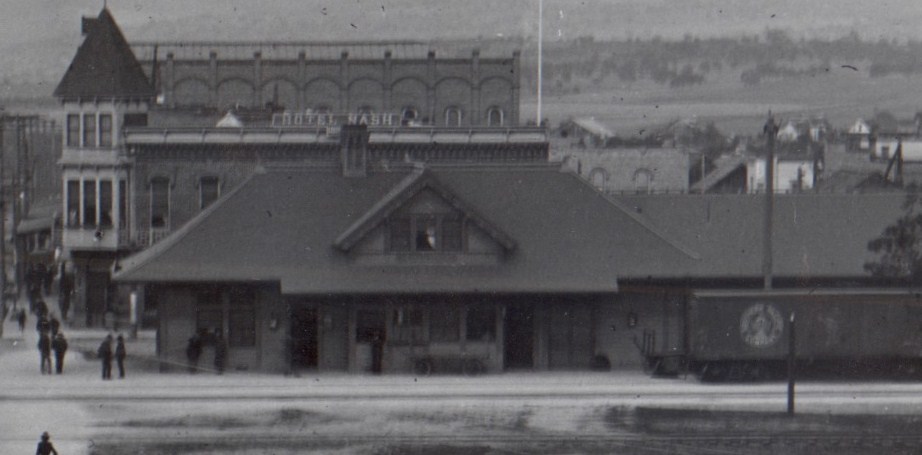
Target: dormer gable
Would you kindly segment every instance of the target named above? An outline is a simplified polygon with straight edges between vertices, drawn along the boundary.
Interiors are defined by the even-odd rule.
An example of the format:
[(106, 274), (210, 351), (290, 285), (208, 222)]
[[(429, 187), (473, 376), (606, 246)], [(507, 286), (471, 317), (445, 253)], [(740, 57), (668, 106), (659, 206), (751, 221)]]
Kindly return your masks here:
[(156, 93), (109, 11), (104, 8), (96, 18), (82, 18), (82, 31), (85, 36), (84, 40), (54, 92), (54, 96), (63, 100), (108, 100), (112, 99), (149, 100), (155, 97)]
[(417, 169), (390, 191), (377, 203), (334, 240), (334, 245), (339, 251), (352, 252), (360, 243), (367, 242), (376, 246), (372, 248), (375, 253), (391, 254), (472, 253), (495, 253), (501, 256), (516, 250), (516, 242), (483, 216), (429, 172), (423, 169)]

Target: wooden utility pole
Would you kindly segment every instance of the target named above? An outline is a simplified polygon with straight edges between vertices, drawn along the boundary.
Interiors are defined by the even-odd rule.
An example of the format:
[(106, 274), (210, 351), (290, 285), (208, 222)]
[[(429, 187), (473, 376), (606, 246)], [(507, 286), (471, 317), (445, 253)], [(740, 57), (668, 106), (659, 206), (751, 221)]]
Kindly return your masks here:
[[(6, 196), (6, 192), (4, 174), (5, 170), (4, 159), (5, 151), (4, 136), (6, 121), (6, 116), (0, 111), (0, 298), (5, 306), (7, 284), (6, 280), (7, 276), (6, 261), (6, 230), (5, 226), (6, 216), (6, 206), (5, 202)], [(13, 305), (16, 306), (15, 300)]]
[(792, 417), (795, 413), (795, 387), (796, 365), (796, 347), (795, 314), (793, 311), (790, 316), (789, 324), (788, 351), (788, 376), (787, 399), (787, 414)]
[(773, 270), (772, 255), (773, 218), (774, 174), (774, 154), (775, 138), (779, 129), (773, 118), (771, 111), (769, 111), (767, 120), (763, 130), (766, 137), (766, 146), (767, 150), (766, 157), (765, 180), (766, 178), (763, 226), (763, 265), (762, 269), (764, 280), (764, 289), (768, 290), (772, 289), (772, 278)]

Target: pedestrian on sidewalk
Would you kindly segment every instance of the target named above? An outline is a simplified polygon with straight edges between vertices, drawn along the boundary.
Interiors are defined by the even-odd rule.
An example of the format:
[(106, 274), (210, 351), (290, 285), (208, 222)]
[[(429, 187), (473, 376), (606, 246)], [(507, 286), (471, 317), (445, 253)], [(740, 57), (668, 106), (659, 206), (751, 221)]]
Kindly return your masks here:
[(51, 330), (51, 336), (54, 337), (57, 335), (60, 330), (60, 321), (56, 318), (52, 316), (49, 322), (50, 332)]
[(23, 334), (26, 323), (26, 312), (24, 308), (19, 308), (17, 316), (17, 320), (21, 334), (22, 336)]
[(47, 431), (42, 433), (41, 440), (38, 444), (36, 452), (36, 455), (58, 455), (58, 453), (50, 441), (50, 436)]
[(102, 380), (111, 380), (112, 360), (113, 355), (112, 344), (112, 338), (111, 334), (106, 336), (105, 340), (100, 345), (97, 352), (98, 357), (101, 361), (102, 365)]
[(198, 334), (195, 334), (189, 339), (186, 351), (189, 371), (192, 374), (196, 373), (198, 363), (202, 350), (202, 341)]
[(68, 343), (62, 332), (58, 332), (52, 342), (52, 347), (55, 357), (55, 368), (57, 374), (62, 374), (63, 370), (64, 357), (68, 347)]
[(216, 334), (214, 350), (215, 354), (214, 365), (217, 374), (223, 374), (224, 369), (225, 369), (227, 353), (227, 345), (222, 335), (221, 331), (217, 331)]
[(124, 361), (126, 357), (126, 350), (123, 337), (120, 333), (117, 338), (117, 342), (115, 352), (115, 357), (117, 364), (119, 372), (119, 378), (122, 379), (125, 377)]
[(40, 364), (41, 374), (52, 374), (52, 369), (50, 356), (51, 354), (51, 341), (47, 333), (41, 333), (39, 336), (39, 340), (37, 345), (40, 352)]
[(36, 330), (40, 335), (44, 334), (48, 334), (50, 331), (50, 322), (47, 317), (47, 313), (43, 314), (40, 314), (36, 323)]

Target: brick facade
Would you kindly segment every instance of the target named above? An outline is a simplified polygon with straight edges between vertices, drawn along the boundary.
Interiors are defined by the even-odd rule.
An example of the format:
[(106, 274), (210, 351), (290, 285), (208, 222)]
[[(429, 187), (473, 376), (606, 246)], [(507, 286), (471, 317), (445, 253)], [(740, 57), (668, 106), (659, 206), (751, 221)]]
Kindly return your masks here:
[(518, 51), (505, 58), (485, 58), (476, 50), (467, 58), (438, 58), (433, 50), (423, 57), (397, 58), (387, 49), (380, 58), (353, 58), (344, 50), (338, 59), (315, 58), (302, 51), (294, 58), (265, 58), (262, 51), (256, 51), (248, 58), (223, 57), (220, 50), (211, 50), (206, 58), (176, 56), (167, 46), (165, 60), (142, 62), (144, 69), (159, 85), (163, 106), (167, 108), (203, 108), (223, 112), (235, 107), (258, 108), (269, 106), (291, 112), (317, 111), (332, 112), (385, 112), (401, 114), (414, 110), (417, 122), (439, 126), (515, 126), (519, 120), (520, 57)]

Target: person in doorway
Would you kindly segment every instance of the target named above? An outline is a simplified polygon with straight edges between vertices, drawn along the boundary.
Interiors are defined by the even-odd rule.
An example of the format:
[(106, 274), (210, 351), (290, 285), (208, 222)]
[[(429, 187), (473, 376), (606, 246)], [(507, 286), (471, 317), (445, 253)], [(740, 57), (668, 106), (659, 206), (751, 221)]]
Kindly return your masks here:
[(40, 354), (40, 366), (41, 374), (52, 374), (52, 369), (50, 355), (51, 357), (51, 340), (47, 333), (43, 332), (39, 336), (38, 347)]
[(41, 440), (38, 444), (36, 451), (36, 455), (58, 455), (58, 453), (50, 441), (50, 436), (48, 432), (43, 432), (41, 436)]
[(55, 357), (55, 370), (57, 374), (63, 374), (63, 366), (65, 354), (68, 348), (68, 343), (62, 332), (58, 332), (55, 336), (52, 342), (52, 347)]
[(17, 320), (21, 334), (22, 335), (23, 334), (26, 323), (26, 312), (24, 308), (19, 308), (17, 316)]
[(202, 350), (202, 341), (198, 334), (194, 335), (189, 339), (186, 352), (188, 363), (189, 372), (193, 374), (196, 373), (198, 363)]
[(115, 357), (117, 365), (119, 372), (119, 378), (122, 379), (125, 377), (124, 361), (126, 357), (126, 350), (123, 337), (120, 333), (117, 338), (115, 353)]
[(104, 341), (100, 345), (97, 352), (98, 356), (102, 364), (102, 380), (111, 380), (112, 359), (113, 355), (112, 344), (112, 336), (108, 334)]
[(217, 331), (216, 334), (214, 351), (215, 350), (214, 366), (217, 374), (223, 374), (224, 369), (225, 369), (227, 353), (227, 345), (222, 336), (221, 331)]

